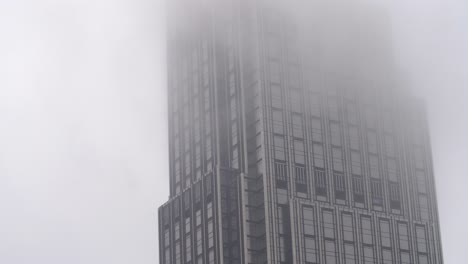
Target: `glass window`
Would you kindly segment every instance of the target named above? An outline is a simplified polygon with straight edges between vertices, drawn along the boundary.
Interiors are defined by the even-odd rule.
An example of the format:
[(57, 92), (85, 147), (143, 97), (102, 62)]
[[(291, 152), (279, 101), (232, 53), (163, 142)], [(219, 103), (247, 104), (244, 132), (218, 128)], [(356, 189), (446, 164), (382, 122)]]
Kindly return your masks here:
[(294, 137), (299, 138), (303, 138), (303, 130), (302, 115), (297, 114), (293, 114), (292, 117), (293, 135)]
[(301, 98), (302, 96), (300, 91), (296, 89), (292, 89), (291, 92), (291, 109), (293, 112), (300, 113), (302, 112), (302, 102)]
[(295, 162), (299, 164), (305, 164), (305, 152), (304, 141), (302, 140), (295, 139), (294, 142), (294, 150)]
[(343, 235), (343, 240), (347, 242), (354, 242), (354, 232), (352, 215), (350, 214), (345, 214), (347, 213), (343, 214), (342, 215)]
[(376, 153), (378, 152), (378, 149), (377, 144), (378, 146), (377, 140), (377, 136), (375, 132), (373, 131), (368, 131), (367, 134), (368, 144), (368, 148), (369, 152)]
[(321, 119), (316, 118), (312, 118), (311, 120), (312, 140), (318, 142), (323, 142), (322, 129)]
[(304, 244), (305, 260), (307, 264), (312, 263), (317, 263), (317, 258), (316, 243), (315, 238), (311, 237), (305, 237), (304, 240)]
[(355, 264), (357, 263), (355, 253), (355, 248), (354, 244), (347, 243), (346, 242), (344, 246), (345, 260), (345, 264)]
[(274, 137), (275, 155), (275, 159), (284, 160), (285, 160), (285, 146), (284, 137), (279, 135), (275, 135)]
[(380, 178), (379, 169), (379, 163), (378, 156), (376, 155), (369, 155), (370, 169), (371, 177), (376, 178)]
[(323, 227), (324, 237), (330, 239), (334, 239), (335, 237), (335, 225), (333, 213), (332, 211), (324, 210), (323, 212), (322, 210), (323, 218)]
[(389, 248), (391, 248), (391, 240), (390, 225), (388, 221), (389, 220), (380, 220), (380, 231), (382, 247)]
[(371, 219), (372, 218), (363, 216), (362, 218), (361, 216), (361, 222), (362, 240), (363, 244), (372, 245), (373, 243), (372, 227), (371, 223)]
[(400, 256), (401, 258), (401, 263), (404, 264), (411, 264), (411, 260), (410, 255), (408, 252), (401, 252)]
[(192, 235), (188, 234), (185, 239), (185, 257), (186, 262), (187, 262), (191, 261), (192, 257), (192, 253), (191, 248), (192, 250), (191, 243), (191, 236)]
[(417, 240), (418, 252), (423, 253), (427, 253), (427, 247), (426, 234), (425, 230), (423, 226), (416, 226), (416, 236)]
[(313, 145), (313, 155), (314, 165), (317, 167), (324, 168), (324, 155), (323, 148), (322, 144), (317, 144), (317, 143)]
[(416, 173), (416, 179), (417, 189), (419, 193), (426, 193), (427, 191), (426, 180), (425, 171), (423, 170), (416, 170), (415, 175)]
[(360, 150), (360, 143), (359, 134), (359, 130), (357, 126), (349, 126), (349, 133), (350, 145), (351, 149), (358, 150)]
[(360, 152), (351, 150), (351, 157), (352, 173), (354, 174), (361, 175), (362, 171), (361, 168), (361, 156)]
[(303, 208), (304, 230), (304, 235), (315, 236), (315, 225), (314, 212), (313, 208), (304, 206)]
[(335, 242), (333, 241), (326, 240), (325, 243), (325, 248), (326, 264), (337, 264), (336, 255), (336, 249)]
[(340, 127), (339, 123), (335, 122), (331, 122), (330, 124), (331, 136), (331, 143), (336, 146), (341, 146), (342, 141), (341, 140), (341, 134)]
[(382, 256), (383, 264), (393, 264), (392, 257), (392, 251), (387, 249), (383, 249), (382, 252)]
[(399, 223), (398, 226), (399, 244), (401, 250), (409, 250), (409, 244), (408, 229), (407, 225), (403, 223)]
[(343, 162), (342, 149), (337, 147), (333, 147), (332, 149), (333, 163), (333, 168), (335, 171), (339, 171), (342, 172), (344, 168), (343, 167)]
[(367, 264), (373, 264), (377, 263), (375, 261), (373, 247), (368, 246), (364, 246), (363, 250), (364, 252), (364, 263)]
[(272, 107), (277, 108), (282, 108), (282, 96), (281, 87), (278, 85), (271, 85), (271, 89), (270, 87), (271, 93), (271, 101)]
[(283, 118), (283, 114), (281, 110), (277, 110), (273, 109), (272, 113), (273, 121), (273, 132), (277, 134), (284, 134), (284, 127)]
[(428, 202), (427, 195), (423, 194), (419, 194), (419, 207), (421, 220), (425, 221), (429, 220), (429, 207)]

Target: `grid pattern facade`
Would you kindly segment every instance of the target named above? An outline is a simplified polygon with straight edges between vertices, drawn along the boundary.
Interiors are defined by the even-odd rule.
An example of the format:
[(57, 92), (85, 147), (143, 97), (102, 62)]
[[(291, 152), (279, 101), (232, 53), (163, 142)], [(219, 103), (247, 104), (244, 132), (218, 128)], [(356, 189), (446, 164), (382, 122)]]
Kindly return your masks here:
[[(168, 44), (170, 155), (170, 200), (159, 209), (160, 264), (239, 263), (253, 264), (268, 263), (344, 264), (365, 263), (443, 263), (428, 129), (423, 104), (402, 89), (388, 89), (388, 82), (357, 74), (348, 74), (322, 67), (308, 55), (294, 22), (286, 13), (255, 1), (191, 1), (177, 0), (169, 7)], [(177, 13), (177, 20), (171, 21), (171, 12)]]

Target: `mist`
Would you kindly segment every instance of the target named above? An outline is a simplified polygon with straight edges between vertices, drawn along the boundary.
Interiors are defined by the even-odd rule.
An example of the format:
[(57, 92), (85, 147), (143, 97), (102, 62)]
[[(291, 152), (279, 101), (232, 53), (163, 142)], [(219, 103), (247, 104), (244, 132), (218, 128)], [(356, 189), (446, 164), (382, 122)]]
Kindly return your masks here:
[[(80, 0), (17, 0), (0, 2), (0, 172), (0, 263), (154, 263), (158, 263), (157, 207), (166, 201), (169, 194), (166, 85), (166, 21), (164, 1), (158, 0)], [(328, 7), (329, 12), (313, 19), (328, 22), (324, 35), (340, 37), (342, 32), (349, 34), (341, 42), (344, 46), (352, 40), (358, 45), (362, 39), (353, 39), (346, 29), (333, 26), (344, 25), (333, 20), (341, 15), (364, 14), (385, 24), (388, 33), (377, 34), (388, 52), (384, 54), (398, 71), (398, 78), (417, 96), (425, 99), (429, 120), (445, 263), (463, 263), (467, 248), (464, 238), (468, 236), (468, 228), (464, 221), (468, 214), (468, 208), (463, 199), (468, 181), (468, 166), (464, 159), (468, 156), (468, 88), (468, 2), (454, 0), (438, 1), (389, 1), (372, 1), (373, 9), (367, 9), (352, 1), (347, 1), (345, 10), (337, 1)], [(306, 9), (299, 10), (287, 4), (289, 11), (307, 16)], [(357, 21), (367, 21), (360, 15), (355, 15)], [(386, 77), (381, 67), (378, 72)]]

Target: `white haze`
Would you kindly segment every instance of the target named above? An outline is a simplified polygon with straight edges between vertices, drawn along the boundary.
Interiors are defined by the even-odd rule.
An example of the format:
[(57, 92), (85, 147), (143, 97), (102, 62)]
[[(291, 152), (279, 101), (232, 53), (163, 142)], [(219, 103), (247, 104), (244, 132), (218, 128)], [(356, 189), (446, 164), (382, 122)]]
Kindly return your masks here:
[[(158, 263), (157, 228), (156, 208), (167, 200), (168, 184), (164, 3), (158, 0), (14, 0), (2, 0), (0, 6), (0, 263), (13, 264), (33, 263), (140, 264)], [(412, 88), (427, 101), (431, 130), (445, 263), (466, 263), (468, 228), (465, 220), (468, 216), (468, 206), (465, 202), (468, 183), (468, 86), (468, 2), (461, 0), (425, 0), (375, 1), (387, 7), (390, 14), (397, 63), (407, 74), (406, 78)]]

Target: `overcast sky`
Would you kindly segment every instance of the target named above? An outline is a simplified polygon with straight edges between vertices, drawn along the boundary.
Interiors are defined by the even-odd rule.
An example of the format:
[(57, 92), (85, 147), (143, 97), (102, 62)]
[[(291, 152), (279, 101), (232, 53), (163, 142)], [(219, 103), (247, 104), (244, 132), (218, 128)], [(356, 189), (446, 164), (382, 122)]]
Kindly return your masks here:
[[(167, 133), (164, 22), (164, 6), (160, 0), (0, 0), (0, 263), (13, 264), (31, 263), (142, 264), (158, 263), (156, 208), (168, 199)], [(468, 229), (468, 198), (465, 190), (468, 186), (468, 32), (468, 2), (464, 0), (387, 1), (393, 24), (393, 35), (400, 67), (407, 71), (411, 86), (427, 101), (431, 130), (445, 262), (458, 264), (466, 261)]]

